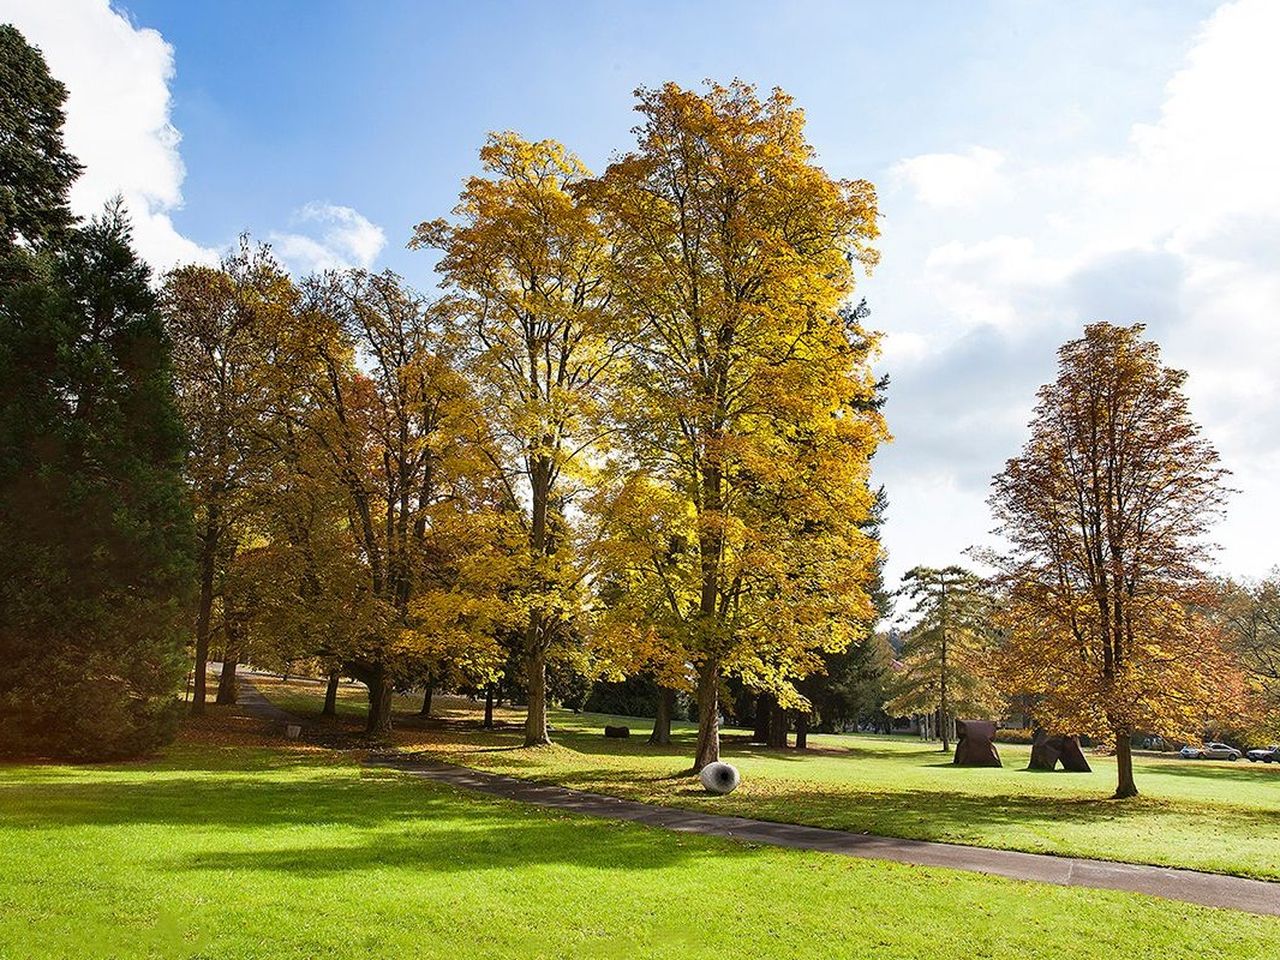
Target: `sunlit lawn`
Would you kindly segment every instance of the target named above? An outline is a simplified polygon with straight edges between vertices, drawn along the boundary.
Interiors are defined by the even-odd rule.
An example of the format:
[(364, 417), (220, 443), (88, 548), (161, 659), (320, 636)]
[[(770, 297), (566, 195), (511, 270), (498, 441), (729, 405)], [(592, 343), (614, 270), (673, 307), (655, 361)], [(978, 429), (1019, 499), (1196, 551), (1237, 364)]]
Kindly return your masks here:
[(1280, 921), (1121, 894), (1025, 884), (994, 878), (738, 844), (551, 812), (451, 790), (381, 768), (360, 767), (358, 754), (187, 741), (152, 762), (109, 766), (0, 766), (0, 958), (157, 957), (172, 958), (538, 957), (591, 958), (743, 957), (1012, 958), (1271, 958), (1280, 939)]
[[(617, 795), (699, 809), (880, 834), (1165, 865), (1280, 879), (1280, 765), (1195, 761), (1152, 755), (1134, 759), (1140, 798), (1113, 802), (1114, 761), (1090, 754), (1093, 774), (1026, 772), (1029, 747), (999, 744), (1004, 769), (955, 768), (935, 746), (914, 739), (865, 736), (810, 736), (810, 752), (746, 747), (744, 731), (727, 730), (723, 755), (742, 770), (744, 784), (730, 797), (710, 798), (681, 773), (692, 756), (693, 725), (677, 724), (672, 748), (654, 748), (645, 743), (650, 721), (553, 711), (554, 747), (520, 750), (519, 710), (498, 712), (511, 727), (492, 732), (475, 729), (480, 706), (457, 698), (437, 698), (437, 722), (424, 726), (402, 714), (395, 740), (404, 749), (428, 750), (470, 766)], [(318, 710), (321, 688), (267, 683), (263, 689), (288, 707), (304, 714)], [(344, 714), (352, 721), (363, 715), (363, 687), (344, 687)], [(625, 741), (603, 739), (604, 723), (630, 723), (634, 737)], [(398, 705), (410, 714), (420, 702), (407, 696)]]

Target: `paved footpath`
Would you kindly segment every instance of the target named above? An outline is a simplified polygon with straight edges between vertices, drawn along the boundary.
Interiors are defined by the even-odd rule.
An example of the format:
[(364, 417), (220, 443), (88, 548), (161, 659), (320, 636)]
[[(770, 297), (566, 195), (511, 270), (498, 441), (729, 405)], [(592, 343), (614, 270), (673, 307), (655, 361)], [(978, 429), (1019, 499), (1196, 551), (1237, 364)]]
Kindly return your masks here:
[[(428, 780), (505, 798), (587, 815), (634, 822), (675, 831), (719, 836), (742, 841), (926, 866), (965, 870), (1029, 881), (1137, 893), (1185, 902), (1280, 917), (1280, 883), (1179, 869), (1020, 852), (872, 835), (698, 812), (585, 792), (408, 756), (384, 755), (369, 762), (390, 766)], [(246, 679), (241, 682), (240, 706), (273, 722), (298, 721), (297, 717), (275, 705)]]
[(303, 724), (302, 720), (274, 703), (268, 698), (249, 680), (242, 676), (238, 676), (238, 687), (237, 706), (264, 719), (280, 725), (291, 723)]
[(1280, 883), (1178, 869), (1019, 852), (917, 840), (901, 839), (697, 812), (574, 790), (411, 757), (386, 756), (370, 761), (400, 769), (421, 778), (487, 794), (586, 815), (629, 821), (670, 830), (726, 837), (735, 840), (928, 866), (967, 870), (1028, 881), (1138, 893), (1203, 905), (1280, 917)]

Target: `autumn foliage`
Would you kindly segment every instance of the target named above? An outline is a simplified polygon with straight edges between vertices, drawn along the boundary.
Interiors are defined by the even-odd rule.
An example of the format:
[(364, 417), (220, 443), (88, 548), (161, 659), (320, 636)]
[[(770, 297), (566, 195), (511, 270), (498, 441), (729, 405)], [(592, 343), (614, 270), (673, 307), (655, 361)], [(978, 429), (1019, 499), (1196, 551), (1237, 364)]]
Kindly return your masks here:
[(1119, 761), (1118, 796), (1136, 794), (1129, 754), (1131, 734), (1141, 730), (1187, 739), (1197, 738), (1211, 715), (1230, 709), (1237, 673), (1219, 631), (1205, 613), (1213, 599), (1203, 571), (1208, 549), (1203, 536), (1225, 502), (1224, 475), (1216, 452), (1192, 421), (1182, 389), (1186, 374), (1163, 366), (1156, 344), (1143, 338), (1143, 326), (1119, 327), (1099, 322), (1061, 349), (1058, 379), (1041, 389), (1028, 443), (996, 479), (991, 502), (1010, 551), (996, 558), (1008, 596), (1003, 621), (1008, 637), (1001, 666), (1012, 687), (1035, 698), (1035, 716), (1046, 726), (1113, 739)]

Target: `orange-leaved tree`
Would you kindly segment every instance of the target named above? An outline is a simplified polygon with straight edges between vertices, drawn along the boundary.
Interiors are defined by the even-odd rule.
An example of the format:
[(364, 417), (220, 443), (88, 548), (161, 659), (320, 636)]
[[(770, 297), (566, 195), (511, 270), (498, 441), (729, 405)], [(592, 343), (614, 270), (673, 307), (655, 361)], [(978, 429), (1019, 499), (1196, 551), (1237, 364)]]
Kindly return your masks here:
[[(275, 331), (296, 308), (298, 293), (291, 280), (265, 247), (254, 247), (243, 237), (238, 247), (217, 266), (191, 265), (178, 268), (165, 275), (161, 292), (167, 332), (172, 343), (176, 391), (189, 442), (186, 470), (197, 524), (200, 589), (195, 628), (195, 663), (192, 713), (202, 713), (206, 698), (206, 671), (216, 600), (224, 577), (244, 539), (246, 517), (270, 467), (274, 451), (264, 432), (276, 372), (272, 347)], [(224, 655), (226, 682), (220, 685), (221, 701), (234, 684), (234, 664)]]
[(995, 479), (991, 503), (1009, 550), (995, 557), (1008, 597), (1003, 609), (1007, 634), (1003, 667), (1036, 702), (1037, 720), (1069, 731), (1113, 738), (1117, 757), (1117, 798), (1137, 795), (1129, 743), (1137, 730), (1188, 738), (1198, 735), (1215, 701), (1231, 692), (1219, 679), (1234, 673), (1220, 636), (1203, 613), (1211, 597), (1201, 568), (1210, 549), (1203, 538), (1211, 521), (1220, 514), (1227, 494), (1218, 455), (1192, 418), (1183, 389), (1187, 374), (1163, 365), (1157, 344), (1143, 337), (1144, 327), (1095, 323), (1060, 349), (1058, 379), (1041, 388), (1027, 444)]
[[(498, 598), (505, 553), (498, 484), (481, 452), (486, 444), (473, 393), (456, 367), (446, 325), (437, 305), (412, 292), (395, 274), (350, 271), (316, 278), (304, 285), (305, 302), (298, 318), (309, 334), (295, 366), (303, 372), (296, 404), (283, 414), (304, 448), (295, 461), (304, 474), (298, 486), (309, 492), (286, 543), (304, 576), (298, 583), (300, 597), (324, 595), (327, 585), (337, 586), (335, 601), (351, 611), (341, 618), (348, 626), (321, 655), (367, 685), (369, 693), (368, 733), (389, 730), (394, 687), (452, 668), (482, 684), (493, 678), (502, 660), (493, 638), (503, 605)], [(336, 501), (345, 517), (336, 540), (323, 527), (329, 505)], [(322, 553), (315, 549), (323, 540), (334, 548)]]

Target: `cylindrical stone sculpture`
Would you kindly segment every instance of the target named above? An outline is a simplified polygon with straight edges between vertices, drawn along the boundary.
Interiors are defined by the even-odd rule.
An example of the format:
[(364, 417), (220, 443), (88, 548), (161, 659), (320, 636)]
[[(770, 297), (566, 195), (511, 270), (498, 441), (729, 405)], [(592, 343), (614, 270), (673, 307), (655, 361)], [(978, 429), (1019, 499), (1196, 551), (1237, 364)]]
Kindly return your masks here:
[(739, 785), (740, 777), (736, 768), (729, 764), (717, 761), (707, 765), (701, 772), (700, 777), (701, 783), (708, 792), (716, 794), (727, 794), (731, 792)]

